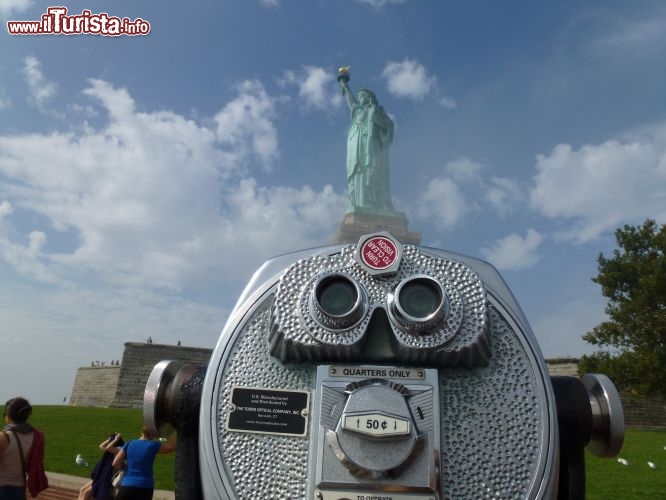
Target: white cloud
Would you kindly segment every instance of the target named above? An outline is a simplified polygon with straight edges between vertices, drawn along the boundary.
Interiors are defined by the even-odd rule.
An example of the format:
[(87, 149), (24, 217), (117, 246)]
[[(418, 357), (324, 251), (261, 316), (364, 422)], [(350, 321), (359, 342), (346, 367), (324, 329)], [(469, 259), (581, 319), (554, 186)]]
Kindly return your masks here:
[(33, 231), (27, 236), (27, 240), (26, 244), (10, 242), (10, 237), (15, 235), (15, 231), (11, 224), (11, 217), (14, 212), (13, 206), (7, 200), (0, 202), (0, 262), (4, 261), (21, 274), (40, 281), (52, 283), (56, 281), (55, 277), (51, 271), (41, 262), (40, 258), (41, 250), (46, 241), (46, 235), (40, 231)]
[(10, 98), (6, 96), (6, 92), (4, 88), (0, 86), (0, 111), (6, 109), (10, 108), (12, 104), (12, 102)]
[(12, 205), (7, 201), (2, 201), (0, 204), (0, 242), (8, 238), (11, 230), (11, 227), (9, 223), (9, 217), (14, 211)]
[(24, 12), (34, 3), (30, 0), (0, 0), (0, 15), (7, 17), (14, 14)]
[(38, 109), (43, 110), (45, 105), (57, 92), (57, 85), (47, 80), (42, 73), (41, 62), (33, 56), (29, 56), (24, 59), (23, 71), (31, 96), (32, 102), (34, 102)]
[(621, 18), (613, 19), (614, 23), (603, 22), (601, 29), (601, 34), (591, 39), (588, 43), (588, 48), (595, 54), (608, 54), (614, 57), (620, 55), (636, 57), (661, 53), (666, 47), (666, 19), (662, 14), (657, 16), (640, 20), (630, 20)]
[(439, 101), (441, 106), (447, 109), (454, 109), (458, 107), (456, 100), (450, 97), (445, 96), (439, 99)]
[(7, 201), (3, 201), (1, 202), (0, 203), (0, 218), (2, 218), (7, 215), (9, 215), (13, 213), (13, 209), (12, 205), (8, 202)]
[(498, 215), (503, 216), (513, 212), (517, 204), (523, 200), (523, 195), (518, 183), (514, 180), (506, 178), (490, 177), (490, 186), (486, 188), (485, 198), (492, 208)]
[(472, 208), (468, 200), (460, 188), (455, 182), (448, 178), (435, 178), (430, 181), (424, 192), (419, 198), (416, 208), (417, 215), (422, 218), (427, 219), (437, 227), (448, 230), (452, 229), (460, 223), (464, 217)]
[(50, 267), (44, 264), (41, 258), (41, 249), (46, 240), (46, 234), (36, 231), (31, 232), (28, 238), (28, 242), (25, 246), (17, 243), (12, 243), (7, 239), (2, 237), (2, 231), (0, 227), (0, 260), (7, 263), (21, 275), (46, 283), (55, 283), (58, 281), (56, 276)]
[(445, 229), (452, 229), (461, 223), (467, 215), (485, 209), (491, 210), (493, 215), (498, 215), (502, 217), (514, 211), (517, 205), (523, 201), (524, 197), (518, 184), (515, 180), (491, 176), (487, 178), (486, 173), (488, 167), (467, 157), (460, 157), (445, 164), (443, 170), (446, 176), (434, 178), (429, 183), (417, 204), (416, 215), (425, 219), (434, 220), (439, 227)]
[(298, 87), (300, 102), (305, 109), (331, 110), (340, 106), (343, 101), (338, 85), (335, 81), (335, 77), (324, 69), (320, 67), (308, 66), (304, 66), (298, 71), (289, 70), (285, 72), (283, 79), (281, 81), (282, 84), (292, 84)]
[[(275, 130), (270, 119), (274, 105), (257, 82), (246, 82), (239, 87), (239, 95), (216, 115), (217, 130), (213, 131), (170, 111), (137, 112), (130, 93), (101, 80), (92, 80), (84, 92), (108, 114), (108, 124), (98, 130), (83, 126), (77, 134), (31, 134), (0, 137), (0, 171), (9, 181), (0, 185), (1, 212), (9, 216), (11, 207), (47, 219), (51, 228), (35, 228), (25, 245), (0, 233), (4, 260), (20, 272), (50, 282), (57, 278), (74, 280), (84, 275), (121, 286), (180, 289), (195, 288), (215, 280), (229, 282), (246, 279), (250, 271), (274, 254), (327, 243), (344, 210), (345, 200), (328, 186), (322, 189), (262, 187), (247, 174), (252, 165), (273, 159), (277, 151)], [(74, 232), (79, 239), (72, 252), (45, 252), (49, 230)], [(237, 161), (246, 164), (246, 168), (237, 168)]]
[(91, 105), (83, 106), (79, 104), (71, 104), (67, 106), (68, 111), (69, 111), (75, 115), (80, 115), (86, 118), (93, 118), (99, 115), (98, 111)]
[(344, 211), (346, 200), (344, 196), (336, 194), (328, 184), (319, 192), (307, 186), (301, 188), (279, 187), (259, 187), (254, 179), (245, 179), (229, 190), (227, 200), (229, 209), (226, 217), (221, 222), (219, 239), (224, 242), (224, 253), (227, 257), (225, 265), (229, 267), (228, 272), (233, 272), (238, 262), (251, 261), (257, 265), (267, 257), (295, 250), (328, 244)]
[[(227, 310), (214, 304), (229, 305), (240, 292), (242, 286), (265, 260), (281, 253), (328, 244), (345, 209), (346, 199), (330, 187), (263, 187), (249, 174), (277, 155), (277, 137), (273, 123), (273, 101), (256, 81), (240, 84), (237, 97), (222, 108), (209, 128), (168, 110), (139, 112), (130, 92), (101, 80), (91, 80), (84, 92), (100, 116), (96, 129), (85, 123), (72, 123), (70, 133), (0, 135), (0, 286), (0, 320), (16, 333), (3, 348), (4, 358), (20, 360), (28, 345), (37, 346), (33, 357), (54, 377), (47, 390), (38, 393), (43, 384), (31, 375), (12, 385), (10, 390), (30, 390), (39, 402), (55, 404), (71, 391), (71, 374), (55, 375), (70, 367), (86, 365), (93, 359), (119, 359), (123, 341), (143, 341), (150, 335), (158, 342), (213, 346), (226, 320)], [(71, 347), (52, 365), (46, 347), (61, 341)], [(14, 362), (0, 365), (0, 385), (18, 368)], [(57, 246), (65, 238), (68, 244)]]
[(258, 157), (265, 168), (269, 168), (279, 155), (277, 135), (276, 129), (272, 121), (275, 115), (275, 101), (266, 92), (262, 84), (257, 81), (246, 80), (237, 86), (238, 96), (214, 116), (217, 124), (217, 137), (218, 141), (231, 147), (234, 152), (230, 160), (237, 163), (241, 163), (251, 155)]
[(416, 61), (406, 58), (403, 62), (398, 62), (388, 61), (381, 75), (387, 80), (388, 89), (390, 93), (398, 97), (405, 97), (417, 100), (422, 99), (434, 89), (436, 85), (436, 77), (427, 75), (426, 67)]
[(260, 0), (260, 5), (271, 8), (275, 8), (279, 6), (279, 0)]
[(28, 251), (32, 254), (38, 254), (46, 242), (47, 238), (43, 232), (39, 231), (32, 231), (29, 235), (29, 240)]
[[(109, 124), (101, 131), (88, 130), (79, 134), (24, 135), (0, 137), (0, 171), (12, 181), (3, 186), (5, 196), (12, 196), (14, 206), (46, 218), (57, 231), (72, 230), (78, 234), (79, 242), (74, 252), (41, 256), (66, 267), (94, 270), (117, 277), (126, 275), (125, 279), (140, 279), (157, 286), (179, 287), (190, 265), (187, 242), (196, 237), (197, 227), (210, 219), (210, 214), (216, 207), (219, 155), (214, 146), (215, 134), (171, 112), (135, 113), (133, 101), (126, 90), (114, 88), (106, 82), (94, 79), (85, 93), (102, 104), (109, 114)], [(175, 255), (173, 266), (158, 269), (153, 266), (154, 258), (163, 253)]]
[(357, 2), (369, 5), (376, 8), (380, 8), (388, 4), (395, 4), (404, 3), (408, 0), (356, 0)]
[(537, 231), (529, 228), (524, 238), (515, 233), (497, 241), (487, 247), (482, 248), (482, 253), (487, 260), (491, 262), (501, 270), (514, 270), (530, 268), (540, 260), (540, 256), (536, 253), (543, 240), (543, 236)]
[(482, 183), (482, 173), (484, 169), (483, 165), (466, 157), (460, 157), (447, 163), (444, 170), (457, 182), (467, 184), (478, 184)]
[(574, 220), (574, 226), (561, 234), (563, 238), (583, 242), (591, 240), (623, 223), (635, 223), (647, 217), (662, 219), (666, 218), (666, 126), (662, 125), (632, 140), (612, 140), (596, 145), (586, 145), (577, 150), (566, 144), (557, 145), (549, 155), (539, 155), (536, 164), (537, 173), (530, 193), (532, 207), (548, 217)]

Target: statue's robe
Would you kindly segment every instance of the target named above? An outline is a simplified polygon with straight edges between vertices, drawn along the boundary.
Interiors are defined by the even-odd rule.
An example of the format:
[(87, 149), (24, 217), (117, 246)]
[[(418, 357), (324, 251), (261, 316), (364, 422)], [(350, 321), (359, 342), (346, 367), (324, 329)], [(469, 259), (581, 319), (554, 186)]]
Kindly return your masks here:
[(352, 109), (351, 124), (348, 132), (347, 155), (348, 211), (358, 209), (370, 211), (383, 211), (392, 210), (392, 205), (389, 184), (389, 148), (393, 139), (394, 123), (381, 106), (375, 104), (364, 108), (356, 103)]

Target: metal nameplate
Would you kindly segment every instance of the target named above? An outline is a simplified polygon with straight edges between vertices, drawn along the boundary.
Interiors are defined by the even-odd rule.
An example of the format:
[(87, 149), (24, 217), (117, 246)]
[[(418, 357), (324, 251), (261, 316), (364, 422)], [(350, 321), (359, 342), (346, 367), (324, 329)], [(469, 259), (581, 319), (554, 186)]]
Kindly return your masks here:
[(388, 379), (409, 380), (424, 380), (425, 376), (425, 370), (421, 368), (403, 368), (380, 366), (331, 366), (327, 374), (331, 377), (357, 378), (361, 379), (376, 378)]
[(231, 394), (231, 402), (225, 423), (225, 429), (229, 431), (297, 436), (302, 437), (306, 435), (308, 426), (309, 402), (310, 395), (308, 391), (302, 391), (247, 387), (232, 387)]
[(412, 494), (380, 492), (325, 491), (320, 490), (315, 493), (315, 500), (435, 500), (438, 498), (434, 495)]

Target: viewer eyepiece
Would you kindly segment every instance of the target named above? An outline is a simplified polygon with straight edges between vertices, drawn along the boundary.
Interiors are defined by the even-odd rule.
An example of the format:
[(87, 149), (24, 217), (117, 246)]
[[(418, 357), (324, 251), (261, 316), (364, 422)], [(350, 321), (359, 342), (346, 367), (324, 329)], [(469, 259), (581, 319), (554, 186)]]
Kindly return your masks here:
[(397, 287), (389, 302), (389, 313), (394, 320), (411, 333), (423, 333), (439, 324), (445, 318), (448, 308), (448, 299), (444, 290), (440, 283), (431, 277), (424, 275), (418, 275), (402, 281)]
[(358, 284), (348, 276), (338, 273), (320, 277), (313, 287), (310, 302), (311, 310), (317, 321), (325, 327), (337, 330), (341, 330), (349, 328), (356, 324), (366, 313), (368, 306), (364, 292)]

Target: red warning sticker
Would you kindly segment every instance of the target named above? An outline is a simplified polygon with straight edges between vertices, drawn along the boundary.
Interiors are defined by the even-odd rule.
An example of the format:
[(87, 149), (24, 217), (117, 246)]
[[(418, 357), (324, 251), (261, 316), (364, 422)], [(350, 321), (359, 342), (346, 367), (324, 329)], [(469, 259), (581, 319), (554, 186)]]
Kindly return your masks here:
[(372, 269), (380, 270), (388, 268), (395, 262), (398, 257), (398, 250), (394, 242), (387, 238), (379, 236), (376, 236), (369, 239), (364, 242), (360, 253), (363, 263)]

